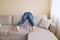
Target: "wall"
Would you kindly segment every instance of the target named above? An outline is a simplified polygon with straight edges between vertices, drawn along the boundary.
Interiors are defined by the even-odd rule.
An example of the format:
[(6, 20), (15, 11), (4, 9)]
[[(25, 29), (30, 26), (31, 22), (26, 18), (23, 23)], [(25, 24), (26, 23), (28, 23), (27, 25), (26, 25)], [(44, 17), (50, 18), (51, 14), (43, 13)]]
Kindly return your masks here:
[(45, 14), (49, 17), (50, 9), (50, 0), (0, 0), (0, 15), (13, 15), (22, 14), (27, 11), (31, 11), (34, 15)]

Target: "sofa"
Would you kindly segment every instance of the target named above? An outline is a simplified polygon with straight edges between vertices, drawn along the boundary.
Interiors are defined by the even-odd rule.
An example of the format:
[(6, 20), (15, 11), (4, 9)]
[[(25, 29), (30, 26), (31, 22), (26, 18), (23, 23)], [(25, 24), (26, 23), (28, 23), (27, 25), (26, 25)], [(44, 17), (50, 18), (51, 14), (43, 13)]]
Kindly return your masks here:
[(0, 40), (58, 40), (56, 36), (55, 37), (56, 29), (55, 25), (51, 22), (48, 28), (49, 29), (46, 29), (42, 27), (39, 26), (40, 23), (43, 18), (47, 19), (47, 16), (46, 15), (42, 15), (36, 16), (35, 14), (34, 18), (35, 26), (35, 31), (33, 32), (31, 32), (32, 28), (31, 23), (30, 25), (28, 18), (25, 23), (20, 27), (21, 31), (19, 32), (16, 31), (16, 27), (19, 21), (21, 20), (22, 16), (23, 15), (6, 15), (4, 16), (0, 16)]

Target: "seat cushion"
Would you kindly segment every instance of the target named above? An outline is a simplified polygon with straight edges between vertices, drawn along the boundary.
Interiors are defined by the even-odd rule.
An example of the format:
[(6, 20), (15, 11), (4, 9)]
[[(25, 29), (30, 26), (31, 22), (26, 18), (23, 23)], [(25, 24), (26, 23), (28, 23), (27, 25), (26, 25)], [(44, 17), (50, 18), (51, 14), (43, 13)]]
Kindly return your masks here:
[(37, 27), (35, 27), (35, 32), (30, 32), (28, 35), (28, 40), (58, 40), (55, 35), (51, 32), (49, 30)]
[(8, 30), (4, 29), (0, 27), (0, 40), (4, 38), (7, 38), (8, 34)]
[(10, 37), (10, 35), (13, 36), (11, 35), (15, 36), (16, 33), (16, 36), (21, 35), (19, 34), (23, 35), (29, 32), (29, 29), (25, 26), (24, 25), (20, 27), (21, 31), (22, 32), (17, 32), (16, 30), (16, 26), (8, 25), (4, 25), (0, 26), (0, 32), (1, 34), (0, 35), (7, 35), (7, 33)]
[(22, 40), (26, 40), (27, 35), (29, 31), (25, 26), (24, 26), (20, 27), (21, 32), (20, 30), (20, 32), (17, 32), (15, 28), (14, 29), (10, 29), (8, 32), (8, 39), (13, 40), (20, 40), (18, 39)]
[(1, 26), (0, 27), (0, 36), (8, 36), (8, 30), (12, 27), (7, 25), (3, 25)]
[(17, 37), (16, 36), (26, 35), (29, 31), (25, 26), (21, 26), (20, 29), (22, 31), (18, 32), (16, 31), (16, 27), (13, 28), (11, 27), (8, 32), (9, 36), (13, 37), (13, 36)]
[(0, 28), (0, 36), (7, 36), (8, 30)]

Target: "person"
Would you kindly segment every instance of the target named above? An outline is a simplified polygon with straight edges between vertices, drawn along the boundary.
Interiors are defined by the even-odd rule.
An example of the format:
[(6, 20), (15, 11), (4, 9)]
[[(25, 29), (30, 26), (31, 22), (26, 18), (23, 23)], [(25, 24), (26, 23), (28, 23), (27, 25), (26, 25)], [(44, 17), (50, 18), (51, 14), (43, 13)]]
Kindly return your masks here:
[(18, 23), (16, 29), (18, 31), (22, 31), (19, 29), (20, 25), (21, 27), (23, 23), (28, 19), (32, 26), (32, 32), (34, 32), (35, 28), (34, 29), (35, 23), (34, 22), (34, 18), (31, 12), (25, 12), (23, 16), (22, 15), (22, 20)]

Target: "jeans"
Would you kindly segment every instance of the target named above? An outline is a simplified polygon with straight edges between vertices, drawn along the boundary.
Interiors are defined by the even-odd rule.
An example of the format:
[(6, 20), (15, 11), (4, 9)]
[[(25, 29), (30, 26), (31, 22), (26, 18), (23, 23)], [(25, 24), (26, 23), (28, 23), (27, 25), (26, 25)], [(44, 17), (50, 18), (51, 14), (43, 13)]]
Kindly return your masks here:
[(35, 26), (34, 19), (33, 21), (33, 16), (31, 12), (25, 12), (23, 16), (22, 15), (22, 19), (17, 25), (21, 26), (24, 22), (28, 19), (32, 26)]

